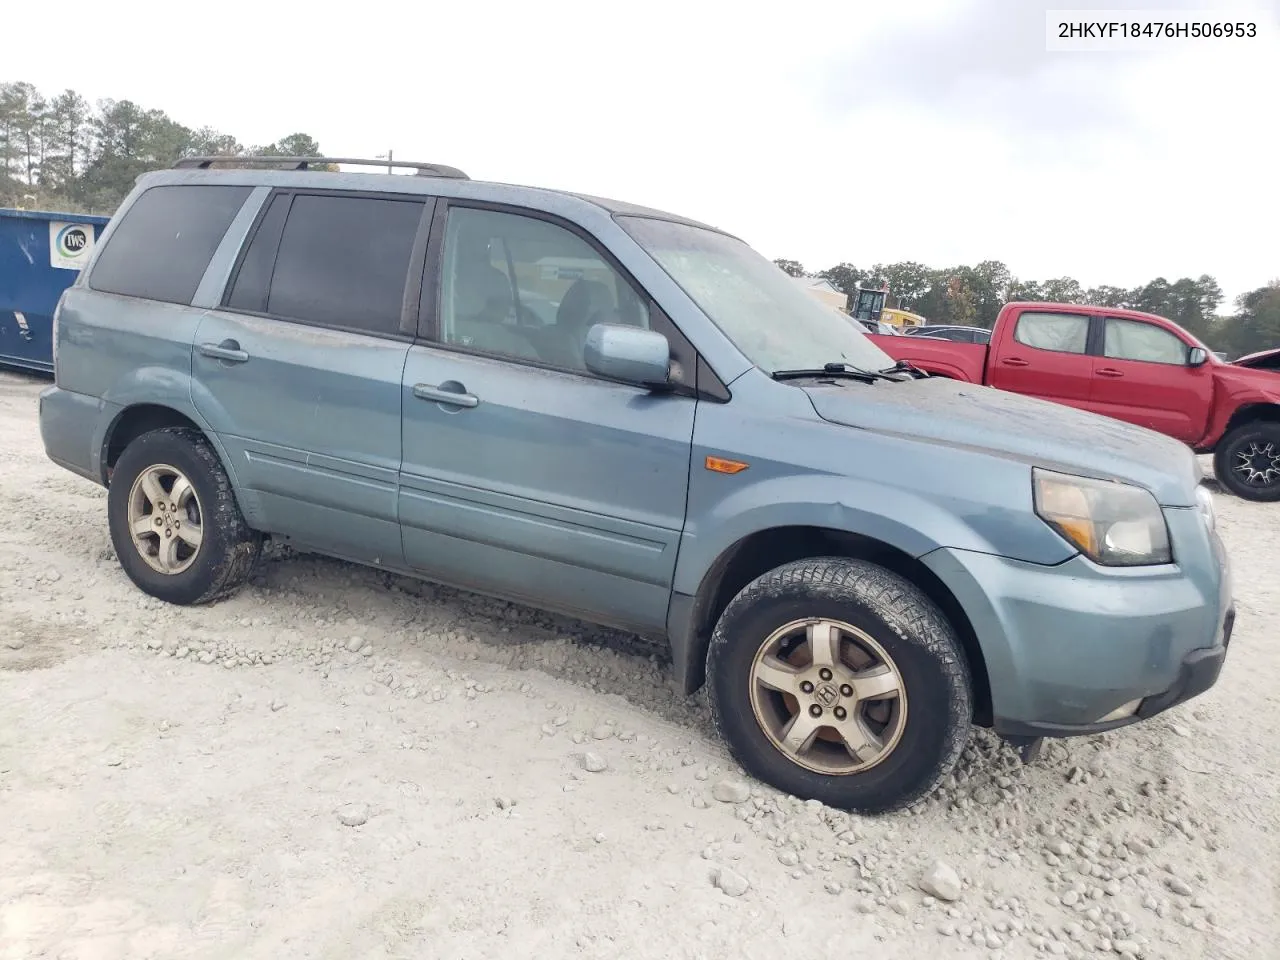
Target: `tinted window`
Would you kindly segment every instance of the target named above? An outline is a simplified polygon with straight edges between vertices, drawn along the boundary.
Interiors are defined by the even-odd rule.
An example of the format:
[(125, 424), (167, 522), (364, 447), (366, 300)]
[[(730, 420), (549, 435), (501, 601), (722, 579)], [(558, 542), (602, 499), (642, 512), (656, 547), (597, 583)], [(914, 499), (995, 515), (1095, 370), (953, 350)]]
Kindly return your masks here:
[(273, 197), (265, 214), (261, 219), (237, 272), (233, 287), (224, 302), (228, 307), (255, 312), (265, 312), (268, 290), (280, 236), (290, 204), (291, 197), (286, 194), (279, 194)]
[(1050, 351), (1082, 354), (1086, 353), (1090, 318), (1082, 315), (1033, 312), (1024, 312), (1018, 318), (1014, 335), (1016, 341), (1030, 347)]
[(651, 327), (647, 301), (585, 240), (565, 228), (538, 218), (477, 209), (455, 208), (448, 213), (440, 300), (440, 337), (443, 342), (501, 356), (534, 361), (585, 373), (583, 349), (587, 332), (595, 322)]
[(88, 282), (92, 290), (189, 305), (224, 233), (250, 193), (250, 187), (209, 185), (154, 186), (141, 194), (125, 213), (99, 255)]
[(281, 237), (265, 309), (271, 315), (319, 325), (385, 334), (398, 333), (408, 268), (423, 206), (421, 201), (314, 195), (294, 196)]
[(1189, 348), (1183, 341), (1168, 331), (1149, 323), (1117, 318), (1107, 318), (1105, 322), (1104, 355), (1109, 358), (1131, 360), (1178, 365), (1186, 365)]

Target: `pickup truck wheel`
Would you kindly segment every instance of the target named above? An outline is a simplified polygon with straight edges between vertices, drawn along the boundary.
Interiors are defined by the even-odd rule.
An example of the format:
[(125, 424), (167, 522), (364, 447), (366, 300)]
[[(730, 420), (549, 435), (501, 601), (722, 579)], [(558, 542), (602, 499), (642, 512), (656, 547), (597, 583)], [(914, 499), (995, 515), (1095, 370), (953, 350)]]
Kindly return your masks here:
[(108, 522), (114, 549), (126, 574), (143, 592), (167, 602), (185, 605), (209, 602), (227, 594), (244, 582), (261, 552), (261, 536), (249, 528), (235, 500), (230, 481), (213, 448), (199, 432), (189, 428), (165, 428), (138, 436), (121, 454), (112, 473), (108, 495)]
[(794, 795), (844, 809), (873, 813), (908, 807), (928, 795), (955, 766), (970, 730), (971, 689), (967, 665), (956, 634), (941, 612), (920, 590), (898, 575), (870, 563), (843, 558), (822, 558), (792, 562), (756, 578), (731, 601), (715, 628), (707, 657), (713, 721), (736, 759), (752, 775)]
[(1264, 421), (1243, 424), (1226, 435), (1215, 449), (1214, 468), (1217, 479), (1230, 492), (1243, 499), (1255, 501), (1272, 502), (1280, 500), (1280, 423)]

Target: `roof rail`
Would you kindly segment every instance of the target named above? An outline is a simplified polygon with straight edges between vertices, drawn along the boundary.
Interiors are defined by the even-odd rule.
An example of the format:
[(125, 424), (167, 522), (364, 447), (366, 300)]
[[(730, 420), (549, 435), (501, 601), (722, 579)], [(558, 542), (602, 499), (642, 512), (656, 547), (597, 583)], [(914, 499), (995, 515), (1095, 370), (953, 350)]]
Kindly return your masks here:
[(470, 179), (462, 170), (447, 165), (394, 160), (327, 157), (249, 156), (210, 156), (182, 158), (174, 164), (174, 169), (185, 168), (208, 169), (215, 164), (232, 166), (263, 165), (301, 170), (308, 170), (313, 165), (344, 164), (387, 168), (388, 172), (393, 168), (410, 168), (416, 171), (415, 175), (456, 179)]

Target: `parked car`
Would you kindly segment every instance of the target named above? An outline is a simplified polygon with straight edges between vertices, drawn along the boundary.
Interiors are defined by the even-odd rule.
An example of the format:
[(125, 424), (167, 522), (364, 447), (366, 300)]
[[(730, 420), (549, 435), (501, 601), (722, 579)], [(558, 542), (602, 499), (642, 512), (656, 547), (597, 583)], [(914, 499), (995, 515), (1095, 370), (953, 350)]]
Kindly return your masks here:
[(1258, 501), (1280, 501), (1280, 381), (1274, 372), (1247, 362), (1223, 363), (1192, 335), (1166, 318), (1139, 312), (1090, 306), (1020, 302), (1007, 304), (996, 319), (989, 346), (904, 338), (874, 338), (890, 356), (933, 374), (1049, 400), (1133, 423), (1178, 439), (1200, 453), (1213, 453), (1216, 477), (1226, 489), (1243, 498)]
[(1238, 358), (1231, 362), (1237, 366), (1249, 368), (1276, 371), (1280, 371), (1280, 347), (1259, 351)]
[[(44, 449), (55, 462), (107, 488), (106, 518), (119, 563), (141, 591), (174, 605), (215, 601), (245, 582), (266, 537), (400, 574), (429, 579), (636, 632), (670, 644), (675, 682), (690, 694), (707, 682), (716, 727), (750, 773), (794, 795), (864, 812), (898, 808), (926, 796), (955, 765), (974, 722), (1030, 749), (1043, 737), (1093, 734), (1146, 719), (1207, 689), (1217, 679), (1235, 621), (1228, 565), (1195, 459), (1183, 445), (1136, 426), (899, 369), (883, 350), (737, 238), (676, 215), (567, 193), (472, 181), (455, 168), (417, 164), (417, 177), (294, 169), (308, 160), (253, 158), (254, 168), (200, 158), (140, 178), (56, 314), (55, 384), (39, 396)], [(516, 324), (525, 297), (558, 304), (554, 324)]]
[(926, 325), (907, 328), (902, 331), (904, 335), (948, 340), (957, 342), (974, 343), (989, 343), (992, 331), (981, 327), (958, 325)]

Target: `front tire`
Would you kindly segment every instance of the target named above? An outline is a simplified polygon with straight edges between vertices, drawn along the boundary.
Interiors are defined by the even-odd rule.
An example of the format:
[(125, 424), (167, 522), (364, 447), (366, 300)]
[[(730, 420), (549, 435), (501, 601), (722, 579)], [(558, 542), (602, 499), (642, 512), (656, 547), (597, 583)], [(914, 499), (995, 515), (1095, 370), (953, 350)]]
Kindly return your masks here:
[(1225, 489), (1242, 499), (1261, 502), (1274, 502), (1280, 500), (1280, 422), (1262, 421), (1243, 424), (1230, 432), (1217, 445), (1214, 456), (1214, 470), (1216, 478)]
[(197, 429), (174, 427), (148, 432), (133, 440), (121, 454), (112, 473), (108, 496), (108, 523), (114, 550), (126, 574), (143, 592), (169, 603), (188, 605), (211, 602), (233, 591), (246, 580), (261, 552), (261, 536), (249, 528), (237, 504), (226, 471), (208, 441)]
[(794, 795), (844, 809), (875, 813), (908, 807), (926, 797), (954, 767), (968, 737), (972, 709), (969, 670), (956, 633), (932, 601), (904, 578), (868, 562), (836, 557), (800, 560), (767, 572), (743, 589), (726, 608), (714, 631), (707, 658), (713, 720), (737, 761), (753, 776)]

